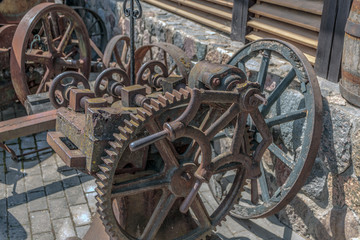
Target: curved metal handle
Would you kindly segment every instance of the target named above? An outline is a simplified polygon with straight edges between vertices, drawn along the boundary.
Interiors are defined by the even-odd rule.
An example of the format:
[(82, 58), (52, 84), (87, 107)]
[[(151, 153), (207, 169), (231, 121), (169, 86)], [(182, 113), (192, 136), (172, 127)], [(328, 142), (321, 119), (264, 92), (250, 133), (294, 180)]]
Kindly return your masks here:
[(131, 151), (136, 151), (151, 144), (163, 139), (167, 137), (168, 136), (168, 132), (167, 130), (163, 130), (163, 131), (153, 134), (135, 141), (130, 144), (129, 147)]
[[(130, 17), (130, 16), (134, 18), (135, 19), (137, 19), (141, 18), (142, 14), (142, 7), (139, 1), (140, 0), (134, 0), (130, 0), (130, 8), (128, 8), (126, 7), (128, 2), (128, 0), (125, 0), (123, 4), (123, 10), (124, 14), (126, 17)], [(135, 1), (136, 7), (139, 9), (135, 9), (134, 6), (134, 1)]]

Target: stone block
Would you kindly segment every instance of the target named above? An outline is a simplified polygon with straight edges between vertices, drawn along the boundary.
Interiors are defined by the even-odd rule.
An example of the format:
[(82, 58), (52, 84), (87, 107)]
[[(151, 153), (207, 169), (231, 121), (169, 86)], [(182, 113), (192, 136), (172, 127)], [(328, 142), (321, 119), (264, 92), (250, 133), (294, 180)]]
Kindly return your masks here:
[(45, 191), (48, 199), (54, 199), (58, 198), (65, 197), (65, 195), (63, 191), (64, 190), (61, 182), (59, 180), (58, 182), (54, 182), (45, 186)]
[(70, 237), (75, 237), (76, 235), (73, 224), (70, 218), (63, 218), (59, 219), (53, 220), (53, 226), (56, 237), (55, 235), (56, 240), (65, 240)]
[(91, 214), (90, 212), (87, 204), (80, 204), (82, 205), (71, 206), (70, 209), (75, 226), (80, 226), (87, 225), (91, 223)]
[(54, 236), (52, 232), (46, 232), (48, 233), (44, 233), (36, 234), (32, 236), (33, 238), (33, 240), (54, 240)]
[(31, 192), (27, 194), (28, 208), (30, 213), (31, 212), (43, 210), (47, 210), (48, 208), (48, 206), (45, 195), (45, 191), (41, 191), (39, 192)]
[(69, 206), (80, 205), (78, 204), (83, 204), (87, 203), (83, 193), (82, 187), (80, 186), (76, 186), (69, 188), (65, 189), (65, 194), (67, 198)]
[(57, 199), (50, 199), (48, 200), (49, 206), (50, 215), (51, 219), (56, 219), (70, 217), (69, 207), (68, 206), (66, 198), (59, 198)]
[(33, 234), (48, 232), (49, 232), (52, 230), (49, 212), (47, 211), (40, 211), (36, 212), (30, 213), (31, 225), (31, 229)]

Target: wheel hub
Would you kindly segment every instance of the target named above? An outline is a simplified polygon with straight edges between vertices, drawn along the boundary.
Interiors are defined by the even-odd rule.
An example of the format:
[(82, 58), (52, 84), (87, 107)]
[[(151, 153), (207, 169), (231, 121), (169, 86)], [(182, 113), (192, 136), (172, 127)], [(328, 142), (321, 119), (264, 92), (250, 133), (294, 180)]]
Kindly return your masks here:
[(175, 170), (171, 178), (170, 189), (170, 190), (175, 196), (180, 197), (186, 197), (190, 192), (195, 183), (196, 179), (194, 175), (197, 169), (196, 165), (192, 163), (187, 163)]

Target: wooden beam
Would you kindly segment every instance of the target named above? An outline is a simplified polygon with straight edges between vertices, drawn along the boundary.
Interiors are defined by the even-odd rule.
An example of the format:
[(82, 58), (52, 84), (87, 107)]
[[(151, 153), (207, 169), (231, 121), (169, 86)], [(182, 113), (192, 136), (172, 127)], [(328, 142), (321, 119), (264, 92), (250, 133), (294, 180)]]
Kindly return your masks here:
[(315, 70), (318, 76), (322, 77), (327, 79), (328, 77), (329, 64), (330, 64), (331, 49), (333, 44), (333, 38), (335, 26), (336, 17), (338, 5), (339, 4), (338, 0), (324, 0), (324, 5), (323, 12), (320, 29), (319, 38), (318, 42), (321, 43), (318, 47), (316, 57)]
[(233, 7), (232, 17), (231, 30), (231, 35), (230, 35), (232, 40), (239, 41), (245, 43), (246, 39), (245, 37), (250, 30), (247, 26), (247, 22), (249, 19), (249, 8), (255, 4), (255, 1), (251, 0), (234, 0)]

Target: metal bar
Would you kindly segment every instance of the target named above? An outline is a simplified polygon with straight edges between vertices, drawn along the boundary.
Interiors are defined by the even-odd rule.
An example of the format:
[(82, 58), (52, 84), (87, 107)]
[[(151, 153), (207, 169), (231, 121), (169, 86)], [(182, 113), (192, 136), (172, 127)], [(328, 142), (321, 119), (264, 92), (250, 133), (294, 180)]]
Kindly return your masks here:
[(32, 115), (13, 119), (1, 122), (0, 123), (0, 141), (6, 141), (17, 138), (22, 137), (41, 132), (52, 129), (55, 129), (56, 120), (57, 114), (57, 110), (51, 110), (46, 112)]
[(265, 119), (266, 123), (269, 128), (273, 127), (273, 126), (293, 121), (306, 117), (308, 111), (306, 110), (308, 109), (302, 109), (293, 112), (277, 116), (270, 119)]

